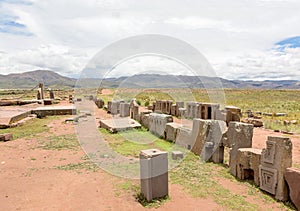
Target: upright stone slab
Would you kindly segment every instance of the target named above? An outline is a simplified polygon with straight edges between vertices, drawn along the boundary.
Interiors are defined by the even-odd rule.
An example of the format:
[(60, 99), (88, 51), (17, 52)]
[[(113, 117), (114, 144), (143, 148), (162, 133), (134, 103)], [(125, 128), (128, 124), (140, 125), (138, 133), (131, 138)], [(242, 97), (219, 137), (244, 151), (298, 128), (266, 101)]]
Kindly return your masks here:
[(147, 200), (148, 202), (154, 199), (164, 197), (168, 195), (168, 152), (162, 151), (155, 149), (149, 149), (147, 150), (142, 150), (140, 153), (140, 165), (141, 187), (141, 192)]
[(104, 101), (103, 100), (98, 98), (99, 99), (95, 99), (95, 104), (96, 104), (98, 108), (103, 108), (104, 106)]
[(229, 125), (227, 133), (227, 141), (223, 144), (226, 146), (230, 147), (230, 156), (229, 160), (230, 172), (233, 176), (237, 176), (237, 152), (239, 148), (251, 148), (252, 146), (253, 129), (253, 125), (251, 124), (242, 123), (238, 122), (230, 122)]
[(118, 114), (120, 102), (118, 101), (112, 101), (111, 106), (111, 114), (114, 115)]
[(195, 140), (192, 139), (192, 130), (188, 128), (182, 127), (181, 127), (177, 129), (177, 134), (175, 144), (185, 148), (189, 150), (191, 150), (194, 144)]
[(289, 195), (291, 200), (298, 210), (300, 210), (300, 170), (295, 168), (287, 168), (285, 174), (285, 180), (286, 180), (289, 187)]
[(133, 99), (130, 104), (130, 117), (135, 120), (138, 121), (139, 121), (140, 117), (139, 119), (139, 106), (136, 101), (136, 99)]
[(152, 113), (150, 114), (149, 115), (149, 131), (158, 136), (159, 137), (165, 137), (165, 134), (166, 124), (170, 122), (173, 122), (173, 117), (170, 115), (162, 114)]
[(176, 102), (176, 109), (175, 116), (180, 116), (181, 114), (179, 110), (180, 108), (184, 108), (184, 102)]
[(224, 155), (224, 148), (222, 142), (223, 135), (225, 134), (226, 130), (226, 123), (222, 121), (214, 120), (210, 120), (194, 119), (193, 122), (192, 139), (196, 140), (195, 141), (192, 151), (193, 152), (197, 155), (200, 155), (203, 161), (212, 161), (216, 163), (223, 163)]
[(177, 105), (175, 104), (174, 103), (171, 107), (171, 115), (173, 116), (177, 116)]
[(288, 198), (288, 189), (286, 184), (284, 180), (284, 176), (286, 169), (292, 166), (292, 143), (289, 137), (275, 137), (269, 136), (266, 144), (266, 148), (262, 150), (261, 164), (259, 168), (260, 180), (260, 188), (276, 196), (274, 197), (281, 201), (286, 201)]
[(130, 116), (130, 104), (128, 103), (120, 103), (120, 117), (126, 117)]
[(141, 112), (140, 115), (140, 122), (144, 127), (149, 129), (149, 114), (153, 112), (149, 111), (143, 111), (145, 112)]
[(108, 101), (107, 106), (107, 113), (111, 113), (112, 101)]
[(55, 97), (54, 98), (54, 94), (53, 90), (49, 90), (50, 99), (52, 99), (52, 101)]

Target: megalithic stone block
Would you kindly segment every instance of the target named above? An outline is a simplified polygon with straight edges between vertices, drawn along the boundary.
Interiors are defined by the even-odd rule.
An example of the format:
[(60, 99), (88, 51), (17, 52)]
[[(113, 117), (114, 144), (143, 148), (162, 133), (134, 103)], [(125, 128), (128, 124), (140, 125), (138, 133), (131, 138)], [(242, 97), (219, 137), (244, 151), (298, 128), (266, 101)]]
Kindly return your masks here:
[(140, 170), (141, 192), (148, 202), (154, 199), (164, 197), (168, 195), (168, 153), (164, 151), (161, 151), (157, 149), (149, 149), (147, 150), (142, 150), (140, 153)]

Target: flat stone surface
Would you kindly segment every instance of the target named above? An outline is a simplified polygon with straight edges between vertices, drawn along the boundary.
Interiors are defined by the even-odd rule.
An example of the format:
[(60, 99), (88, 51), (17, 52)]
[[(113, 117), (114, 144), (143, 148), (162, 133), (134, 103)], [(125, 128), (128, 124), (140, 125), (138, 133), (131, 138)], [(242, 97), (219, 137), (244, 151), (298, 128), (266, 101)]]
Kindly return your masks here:
[(285, 174), (285, 180), (287, 181), (289, 188), (289, 193), (291, 200), (299, 211), (300, 209), (300, 170), (295, 168), (287, 168)]
[(142, 126), (138, 122), (132, 119), (128, 118), (118, 118), (116, 119), (100, 120), (100, 127), (103, 128), (107, 129), (113, 132), (115, 132), (128, 129), (135, 128), (139, 128)]

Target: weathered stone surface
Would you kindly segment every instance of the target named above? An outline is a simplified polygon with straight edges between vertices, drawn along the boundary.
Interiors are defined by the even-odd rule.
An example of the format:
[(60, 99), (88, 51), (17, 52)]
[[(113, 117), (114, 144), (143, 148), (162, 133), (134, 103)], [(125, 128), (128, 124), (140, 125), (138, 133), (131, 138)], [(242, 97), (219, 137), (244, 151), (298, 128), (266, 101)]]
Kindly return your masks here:
[(233, 176), (237, 176), (237, 163), (236, 159), (237, 155), (237, 152), (239, 148), (251, 148), (252, 146), (253, 129), (253, 125), (251, 124), (242, 123), (238, 122), (229, 122), (229, 125), (227, 133), (227, 139), (224, 145), (230, 148), (230, 158), (229, 160), (230, 172)]
[(153, 112), (149, 111), (144, 111), (146, 112), (141, 112), (140, 115), (140, 122), (144, 127), (149, 128), (149, 114)]
[(120, 117), (126, 117), (130, 116), (130, 104), (128, 103), (120, 103)]
[(200, 112), (199, 117), (202, 119), (211, 119), (215, 120), (216, 118), (216, 114), (219, 109), (220, 105), (219, 104), (211, 103), (200, 103), (199, 108), (199, 114)]
[(0, 134), (0, 141), (11, 141), (13, 138), (13, 134), (9, 133), (5, 134)]
[(170, 115), (162, 114), (152, 113), (150, 114), (149, 115), (149, 131), (156, 135), (160, 137), (165, 137), (165, 134), (166, 124), (170, 122), (173, 122), (173, 117)]
[(135, 120), (139, 121), (140, 117), (139, 119), (139, 106), (136, 101), (136, 99), (133, 99), (130, 104), (130, 117)]
[(147, 201), (151, 201), (153, 199), (163, 197), (168, 195), (168, 153), (166, 152), (155, 149), (149, 149), (147, 150), (142, 150), (140, 153), (140, 166), (141, 188), (141, 192), (147, 200)]
[(176, 142), (175, 141), (177, 136), (178, 130), (182, 125), (177, 123), (173, 123), (173, 122), (171, 123), (167, 123), (166, 126), (166, 130), (165, 128), (166, 135), (165, 139), (168, 140)]
[(179, 151), (172, 151), (172, 159), (174, 160), (183, 159), (184, 155), (183, 152)]
[(286, 201), (288, 198), (288, 189), (286, 184), (284, 180), (284, 176), (286, 169), (292, 166), (292, 143), (290, 139), (286, 137), (275, 137), (269, 136), (266, 145), (267, 145), (265, 149), (263, 149), (261, 159), (261, 164), (259, 168), (260, 174), (260, 188), (274, 195), (277, 200)]
[(249, 179), (253, 179), (255, 184), (259, 187), (259, 167), (261, 159), (261, 154), (262, 150), (253, 148), (239, 148), (237, 154), (237, 177), (242, 180)]
[(237, 107), (233, 106), (227, 106), (225, 107), (226, 113), (226, 121), (228, 125), (230, 123), (228, 122), (234, 121), (239, 122), (242, 116), (241, 109)]
[(289, 195), (291, 200), (298, 210), (300, 210), (300, 170), (295, 168), (287, 168), (285, 174), (285, 178), (288, 184), (289, 188)]
[(95, 99), (95, 104), (96, 104), (98, 108), (103, 108), (104, 106), (104, 101), (103, 100), (98, 98), (99, 99)]
[(191, 150), (193, 145), (194, 145), (195, 140), (192, 140), (192, 130), (188, 128), (183, 127), (179, 127), (181, 128), (178, 128), (177, 135), (175, 143), (178, 145), (183, 147), (189, 150)]
[(263, 125), (263, 121), (261, 119), (251, 118), (245, 118), (247, 119), (243, 119), (242, 122), (244, 123), (253, 124), (255, 128), (256, 127), (262, 127)]
[(203, 161), (212, 161), (216, 163), (222, 163), (224, 158), (224, 148), (222, 142), (222, 138), (224, 134), (226, 131), (226, 124), (224, 121), (212, 120), (198, 120), (200, 124), (198, 129), (194, 128), (194, 123), (197, 128), (197, 121), (196, 119), (193, 123), (193, 133), (198, 134), (194, 147), (192, 150), (195, 154), (200, 154)]

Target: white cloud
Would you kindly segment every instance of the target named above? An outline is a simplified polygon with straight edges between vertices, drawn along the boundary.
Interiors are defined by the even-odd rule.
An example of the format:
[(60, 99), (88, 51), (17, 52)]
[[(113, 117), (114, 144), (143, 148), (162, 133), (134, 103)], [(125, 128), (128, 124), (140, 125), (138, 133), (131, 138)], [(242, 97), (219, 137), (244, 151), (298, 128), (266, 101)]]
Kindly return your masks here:
[[(217, 67), (220, 75), (226, 78), (244, 80), (300, 80), (300, 48), (287, 48), (283, 51), (278, 51), (274, 49), (273, 50), (256, 52), (257, 53), (246, 54), (237, 58), (235, 58), (223, 65)], [(225, 73), (224, 70), (228, 70)]]
[[(84, 1), (78, 0), (31, 0), (29, 4), (23, 1), (4, 2), (0, 3), (0, 13), (15, 18), (16, 22), (24, 25), (33, 36), (22, 36), (0, 33), (0, 51), (6, 52), (0, 57), (0, 73), (20, 72), (38, 68), (52, 69), (64, 74), (68, 72), (77, 73), (84, 67), (93, 54), (115, 41), (133, 35), (152, 33), (173, 36), (189, 43), (198, 49), (211, 62), (219, 76), (230, 78), (257, 77), (268, 78), (273, 77), (282, 78), (286, 76), (291, 78), (299, 76), (297, 68), (300, 56), (297, 49), (288, 49), (282, 54), (278, 55), (276, 50), (272, 50), (274, 42), (293, 36), (300, 35), (300, 29), (298, 25), (300, 21), (300, 2), (295, 0), (264, 0), (194, 1), (178, 1), (170, 0), (149, 2), (145, 0), (88, 0)], [(146, 66), (149, 64), (144, 60)], [(182, 71), (177, 69), (178, 73)]]

